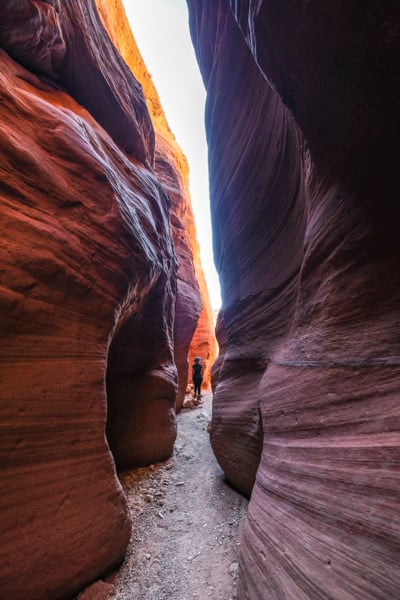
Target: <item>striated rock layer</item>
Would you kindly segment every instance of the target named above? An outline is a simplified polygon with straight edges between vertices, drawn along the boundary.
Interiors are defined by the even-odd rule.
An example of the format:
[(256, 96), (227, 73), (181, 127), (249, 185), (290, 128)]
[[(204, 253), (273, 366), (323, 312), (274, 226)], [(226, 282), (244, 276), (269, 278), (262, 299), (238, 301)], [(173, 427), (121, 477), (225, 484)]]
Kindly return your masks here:
[[(162, 311), (162, 297), (153, 298), (159, 285), (164, 290), (164, 301), (173, 296), (173, 259), (171, 241), (161, 250), (155, 244), (159, 228), (168, 231), (166, 200), (152, 173), (131, 163), (94, 119), (67, 94), (46, 85), (2, 52), (0, 81), (1, 111), (2, 279), (1, 428), (3, 492), (1, 496), (2, 532), (0, 588), (2, 598), (57, 598), (87, 582), (122, 559), (129, 536), (129, 519), (104, 437), (106, 413), (105, 379), (109, 341), (112, 348), (118, 331), (128, 316), (143, 311)], [(149, 349), (154, 367), (159, 369), (167, 397), (162, 411), (157, 411), (165, 440), (171, 452), (175, 428), (173, 420), (174, 372), (170, 338), (160, 339), (156, 351)], [(151, 431), (152, 421), (142, 422), (141, 441), (157, 447), (159, 432)], [(141, 195), (153, 200), (151, 208), (143, 205)], [(169, 315), (164, 311), (163, 324), (168, 323)]]
[(399, 322), (400, 318), (399, 243), (395, 226), (399, 206), (392, 201), (397, 182), (394, 153), (399, 141), (399, 67), (400, 14), (396, 3), (327, 2), (322, 4), (297, 2), (221, 0), (199, 3), (189, 0), (192, 36), (208, 93), (206, 117), (208, 133), (216, 260), (222, 283), (223, 310), (219, 323), (223, 352), (215, 369), (215, 390), (211, 439), (215, 453), (232, 484), (252, 497), (240, 552), (239, 599), (391, 599), (400, 596), (398, 564), (400, 558), (399, 477), (400, 446), (398, 389), (400, 378)]
[[(250, 495), (261, 450), (261, 426), (259, 416), (259, 397), (255, 392), (265, 369), (269, 355), (287, 328), (287, 314), (293, 307), (294, 295), (301, 262), (301, 250), (304, 233), (304, 208), (302, 162), (296, 151), (299, 147), (297, 132), (282, 104), (265, 83), (250, 54), (230, 13), (217, 4), (211, 4), (209, 17), (199, 11), (198, 22), (194, 24), (199, 36), (215, 44), (215, 53), (221, 49), (219, 57), (212, 66), (212, 72), (204, 71), (208, 91), (206, 122), (216, 118), (219, 128), (208, 128), (209, 155), (216, 264), (223, 285), (224, 301), (219, 322), (223, 321), (226, 339), (222, 341), (223, 358), (218, 385), (215, 390), (211, 441), (221, 464), (228, 476), (240, 490)], [(283, 156), (278, 156), (263, 177), (249, 177), (249, 167), (262, 174), (270, 152), (274, 150), (279, 142), (282, 146)], [(265, 270), (265, 258), (272, 254), (270, 266)], [(233, 63), (238, 80), (232, 77)], [(213, 20), (218, 24), (217, 30), (212, 29)], [(254, 130), (260, 135), (254, 141)], [(287, 171), (288, 164), (292, 168), (288, 177)], [(229, 112), (225, 107), (229, 96)], [(243, 127), (236, 126), (242, 118)], [(249, 199), (251, 209), (243, 198)], [(290, 212), (295, 202), (296, 210)], [(288, 245), (290, 232), (293, 237)]]
[(213, 320), (208, 292), (201, 263), (189, 190), (189, 171), (187, 161), (176, 141), (168, 125), (156, 90), (135, 42), (120, 3), (107, 0), (96, 0), (101, 17), (115, 44), (134, 75), (142, 86), (148, 108), (156, 134), (155, 143), (155, 171), (159, 180), (163, 185), (171, 201), (171, 226), (178, 263), (174, 337), (174, 358), (178, 372), (178, 390), (176, 398), (176, 410), (182, 407), (188, 380), (188, 366), (191, 380), (191, 372), (190, 365), (194, 356), (201, 354), (205, 368), (204, 387), (208, 388), (210, 384), (210, 369), (216, 355), (216, 343)]
[[(178, 376), (174, 358), (174, 315), (185, 294), (196, 299), (187, 304), (186, 317), (191, 331), (183, 335), (186, 353), (201, 309), (189, 244), (179, 247), (176, 227), (170, 232), (175, 210), (183, 236), (188, 236), (181, 213), (186, 214), (184, 194), (175, 191), (187, 175), (156, 137), (141, 87), (110, 40), (93, 2), (37, 2), (33, 0), (5, 1), (0, 8), (0, 111), (1, 279), (2, 346), (0, 352), (1, 476), (2, 482), (1, 509), (0, 597), (18, 600), (68, 597), (122, 560), (129, 539), (130, 525), (126, 505), (115, 472), (114, 460), (119, 468), (150, 463), (170, 456), (175, 438), (175, 403)], [(177, 279), (177, 256), (187, 267), (190, 292)], [(180, 370), (187, 375), (187, 362)]]
[(175, 405), (177, 411), (182, 407), (185, 395), (187, 384), (188, 358), (189, 346), (197, 326), (202, 307), (202, 300), (194, 268), (193, 259), (189, 236), (189, 230), (185, 227), (188, 216), (193, 220), (187, 185), (177, 167), (173, 146), (168, 139), (161, 134), (156, 135), (156, 159), (155, 170), (159, 179), (167, 190), (171, 203), (171, 225), (175, 249), (178, 260), (178, 267), (177, 292), (175, 308), (174, 347), (174, 357), (178, 372), (178, 388)]

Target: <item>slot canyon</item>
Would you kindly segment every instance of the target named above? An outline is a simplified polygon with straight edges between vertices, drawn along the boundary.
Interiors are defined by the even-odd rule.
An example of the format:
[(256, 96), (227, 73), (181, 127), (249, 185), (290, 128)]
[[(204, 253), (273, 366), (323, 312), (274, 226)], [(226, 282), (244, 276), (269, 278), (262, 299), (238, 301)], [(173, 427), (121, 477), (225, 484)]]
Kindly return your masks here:
[(212, 420), (201, 428), (230, 486), (219, 502), (238, 502), (233, 495), (250, 499), (238, 545), (237, 600), (397, 600), (400, 596), (400, 254), (397, 156), (400, 138), (400, 6), (397, 0), (187, 0), (191, 38), (207, 93), (206, 116), (214, 254), (223, 300), (215, 327), (201, 260), (189, 190), (189, 166), (169, 127), (156, 90), (132, 34), (120, 0), (3, 0), (0, 9), (0, 61), (1, 325), (0, 373), (1, 523), (0, 600), (70, 600), (123, 564), (137, 519), (132, 517), (121, 475), (170, 461), (183, 462), (175, 441), (180, 417), (197, 412), (184, 409), (194, 356), (202, 356), (204, 368), (203, 388), (212, 399)]

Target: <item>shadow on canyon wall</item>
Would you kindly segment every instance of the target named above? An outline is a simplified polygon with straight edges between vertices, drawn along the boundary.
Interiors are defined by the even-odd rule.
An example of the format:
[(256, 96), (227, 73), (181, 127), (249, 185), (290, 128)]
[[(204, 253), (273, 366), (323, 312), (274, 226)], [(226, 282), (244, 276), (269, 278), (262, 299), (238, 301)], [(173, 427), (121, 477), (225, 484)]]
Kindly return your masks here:
[[(220, 354), (213, 368), (214, 396), (211, 445), (230, 483), (251, 498), (240, 553), (238, 598), (392, 600), (400, 595), (398, 564), (400, 555), (399, 488), (399, 260), (397, 182), (397, 151), (400, 132), (400, 10), (397, 2), (240, 0), (188, 0), (192, 37), (208, 94), (206, 113), (215, 257), (222, 284), (223, 307), (217, 324)], [(176, 434), (175, 413), (181, 408), (187, 384), (189, 358), (198, 353), (207, 358), (207, 383), (216, 351), (212, 318), (200, 263), (188, 190), (187, 163), (173, 138), (119, 2), (7, 0), (0, 7), (0, 108), (1, 272), (2, 346), (0, 352), (2, 479), (0, 596), (16, 599), (67, 598), (123, 561), (131, 527), (126, 502), (114, 470), (162, 460), (171, 454)]]

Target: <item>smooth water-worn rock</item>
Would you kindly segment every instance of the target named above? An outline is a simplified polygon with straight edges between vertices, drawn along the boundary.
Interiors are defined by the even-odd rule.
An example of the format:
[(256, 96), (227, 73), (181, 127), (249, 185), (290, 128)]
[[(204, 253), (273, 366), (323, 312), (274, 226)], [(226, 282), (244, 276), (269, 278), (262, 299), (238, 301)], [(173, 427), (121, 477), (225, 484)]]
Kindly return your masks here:
[(171, 201), (171, 227), (178, 264), (174, 335), (174, 358), (178, 373), (178, 389), (176, 397), (176, 410), (181, 410), (188, 382), (191, 378), (190, 365), (194, 356), (201, 354), (205, 368), (204, 387), (209, 388), (211, 366), (216, 355), (216, 343), (213, 320), (209, 297), (201, 262), (189, 190), (189, 168), (185, 157), (168, 125), (155, 87), (134, 40), (124, 13), (118, 3), (111, 3), (107, 0), (96, 0), (100, 14), (116, 46), (133, 73), (142, 86), (149, 112), (156, 132), (155, 147), (155, 171), (159, 180), (163, 185)]
[[(176, 433), (175, 418), (177, 372), (174, 360), (174, 321), (176, 309), (178, 267), (171, 226), (171, 196), (165, 181), (157, 179), (154, 130), (141, 87), (109, 38), (93, 2), (58, 3), (22, 0), (2, 3), (0, 42), (0, 142), (1, 246), (0, 250), (2, 334), (0, 356), (2, 485), (1, 501), (0, 597), (18, 599), (67, 598), (123, 560), (130, 533), (129, 513), (114, 469), (160, 461), (171, 454)], [(196, 327), (200, 301), (186, 318)], [(187, 263), (194, 270), (189, 251)]]
[[(106, 415), (105, 381), (110, 340), (113, 349), (128, 318), (143, 312), (160, 313), (165, 337), (159, 337), (156, 349), (148, 347), (148, 364), (160, 369), (169, 364), (169, 372), (161, 375), (163, 394), (169, 394), (159, 412), (159, 399), (141, 395), (129, 399), (136, 406), (155, 407), (149, 419), (142, 421), (141, 442), (156, 448), (162, 436), (152, 429), (155, 413), (161, 415), (163, 440), (171, 451), (175, 433), (173, 410), (175, 387), (172, 357), (172, 331), (168, 340), (168, 297), (172, 313), (174, 298), (174, 263), (164, 194), (151, 171), (136, 166), (128, 160), (90, 114), (66, 94), (48, 86), (1, 53), (1, 142), (2, 245), (1, 249), (2, 293), (1, 405), (2, 409), (2, 527), (1, 596), (8, 598), (56, 598), (94, 578), (122, 559), (129, 536), (129, 520), (104, 435)], [(165, 247), (158, 248), (159, 231), (165, 230)], [(113, 381), (113, 365), (108, 367), (109, 380)], [(133, 345), (130, 339), (125, 349), (128, 355)], [(149, 201), (145, 206), (140, 199), (145, 196)]]
[(154, 150), (154, 133), (141, 88), (113, 45), (101, 23), (94, 0), (60, 3), (56, 0), (48, 2), (37, 2), (33, 0), (6, 0), (0, 7), (1, 30), (0, 46), (27, 69), (65, 88), (76, 101), (85, 107), (121, 148), (136, 160), (151, 162)]
[(223, 354), (215, 370), (215, 392), (211, 439), (217, 457), (232, 484), (252, 496), (241, 547), (238, 594), (240, 599), (392, 599), (400, 595), (397, 563), (400, 559), (399, 482), (399, 410), (400, 352), (398, 330), (400, 318), (399, 243), (395, 228), (399, 207), (393, 202), (397, 181), (394, 150), (399, 142), (399, 10), (395, 3), (326, 3), (225, 1), (197, 3), (189, 0), (192, 36), (208, 93), (206, 118), (210, 158), (211, 195), (217, 265), (222, 283), (223, 317), (218, 328), (223, 334)]
[[(304, 234), (304, 185), (298, 137), (295, 125), (281, 102), (266, 84), (237, 28), (231, 13), (217, 4), (210, 6), (210, 14), (200, 11), (191, 15), (198, 21), (193, 24), (199, 38), (199, 52), (208, 89), (206, 122), (218, 121), (218, 128), (208, 126), (209, 158), (211, 175), (210, 188), (211, 192), (216, 266), (220, 274), (224, 304), (223, 317), (226, 340), (223, 344), (224, 357), (214, 398), (211, 441), (220, 462), (231, 481), (246, 494), (250, 494), (261, 451), (261, 427), (257, 389), (272, 350), (288, 327), (288, 314), (293, 310), (294, 296), (301, 263), (301, 251)], [(216, 58), (212, 64), (200, 54), (206, 39), (215, 44)], [(282, 146), (283, 157), (275, 153), (278, 143)], [(226, 98), (229, 93), (229, 110), (226, 109)], [(267, 270), (265, 264), (267, 257), (271, 260)], [(233, 68), (238, 79), (232, 77)], [(218, 29), (213, 29), (214, 19)], [(213, 70), (209, 74), (207, 64)]]

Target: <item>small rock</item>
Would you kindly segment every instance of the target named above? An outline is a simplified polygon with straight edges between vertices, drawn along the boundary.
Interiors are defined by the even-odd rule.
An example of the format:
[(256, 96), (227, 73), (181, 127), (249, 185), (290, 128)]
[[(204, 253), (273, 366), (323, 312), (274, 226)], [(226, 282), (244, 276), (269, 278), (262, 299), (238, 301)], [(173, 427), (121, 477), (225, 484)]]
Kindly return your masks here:
[(229, 573), (232, 577), (236, 577), (238, 573), (239, 565), (237, 562), (233, 562), (230, 566), (228, 571)]
[(101, 580), (96, 582), (87, 588), (78, 596), (78, 600), (106, 600), (111, 594), (115, 593), (115, 589), (114, 585), (105, 582)]
[(186, 484), (183, 482), (178, 482), (177, 481), (176, 486), (183, 486)]

